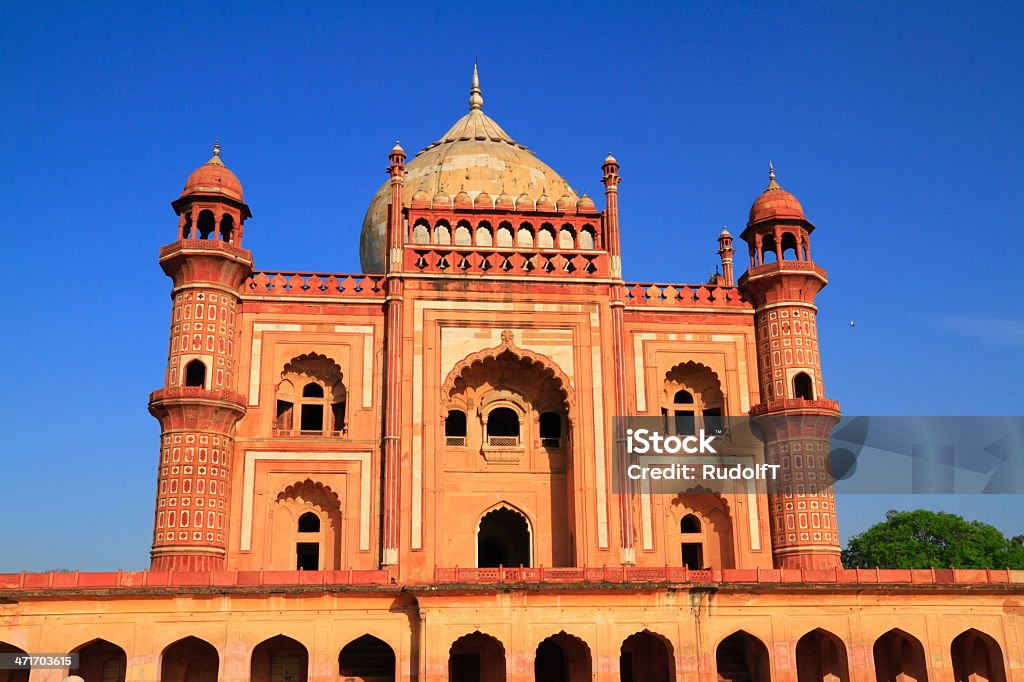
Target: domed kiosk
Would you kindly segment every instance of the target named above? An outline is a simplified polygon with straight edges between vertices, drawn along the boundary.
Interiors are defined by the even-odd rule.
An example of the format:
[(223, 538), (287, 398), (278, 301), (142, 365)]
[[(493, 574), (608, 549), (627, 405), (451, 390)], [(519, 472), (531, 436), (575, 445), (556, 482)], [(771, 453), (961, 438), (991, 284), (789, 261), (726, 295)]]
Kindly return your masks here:
[[(491, 118), (483, 112), (483, 100), (476, 66), (474, 66), (468, 113), (455, 122), (442, 137), (419, 152), (405, 165), (404, 192), (406, 206), (410, 205), (420, 191), (448, 206), (452, 195), (467, 194), (474, 202), (483, 192), (486, 202), (497, 196), (499, 205), (503, 196), (522, 197), (560, 196), (577, 200), (577, 195), (565, 180), (525, 146), (515, 141)], [(360, 255), (363, 272), (383, 273), (390, 183), (386, 181), (375, 194), (364, 218), (360, 242)]]

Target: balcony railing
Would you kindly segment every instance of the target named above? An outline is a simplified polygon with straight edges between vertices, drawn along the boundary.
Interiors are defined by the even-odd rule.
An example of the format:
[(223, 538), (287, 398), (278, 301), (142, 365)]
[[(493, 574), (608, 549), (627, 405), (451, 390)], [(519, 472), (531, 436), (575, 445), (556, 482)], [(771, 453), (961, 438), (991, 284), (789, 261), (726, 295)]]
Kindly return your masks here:
[(451, 447), (466, 447), (466, 436), (446, 436), (446, 446)]
[(541, 447), (549, 449), (557, 449), (561, 447), (561, 437), (548, 437), (546, 438), (541, 438)]
[(347, 430), (328, 430), (330, 431), (318, 430), (284, 429), (273, 427), (273, 435), (276, 437), (332, 437), (337, 438), (347, 436)]
[(503, 275), (525, 277), (570, 277), (576, 279), (609, 277), (608, 256), (606, 252), (586, 250), (582, 251), (528, 250), (493, 247), (412, 245), (405, 247), (404, 268), (405, 272), (453, 275), (473, 275), (482, 276)]
[(489, 436), (487, 438), (487, 445), (491, 447), (500, 448), (514, 448), (520, 446), (520, 438), (517, 436)]

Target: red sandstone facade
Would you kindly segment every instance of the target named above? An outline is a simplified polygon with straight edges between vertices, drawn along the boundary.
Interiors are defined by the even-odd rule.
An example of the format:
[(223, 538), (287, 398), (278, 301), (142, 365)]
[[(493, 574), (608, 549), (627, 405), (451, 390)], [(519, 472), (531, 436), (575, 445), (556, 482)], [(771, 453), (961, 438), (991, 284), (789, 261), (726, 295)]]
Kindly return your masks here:
[[(165, 384), (151, 395), (150, 410), (162, 425), (150, 573), (0, 575), (0, 648), (81, 654), (76, 673), (90, 682), (122, 680), (529, 680), (730, 681), (1024, 680), (1020, 603), (1024, 576), (1016, 572), (842, 571), (827, 443), (840, 409), (825, 393), (817, 338), (815, 296), (828, 280), (810, 256), (811, 225), (797, 200), (771, 178), (740, 237), (749, 247), (749, 268), (734, 282), (732, 237), (725, 229), (718, 237), (722, 274), (699, 284), (632, 283), (622, 278), (618, 206), (619, 164), (609, 153), (601, 168), (607, 204), (603, 213), (486, 116), (475, 72), (468, 114), (411, 161), (397, 143), (389, 155), (388, 178), (367, 213), (362, 236), (363, 275), (258, 271), (242, 240), (250, 214), (238, 178), (215, 156), (191, 175), (173, 207), (178, 217), (176, 240), (160, 250), (160, 265), (172, 280), (172, 319)], [(768, 489), (742, 483), (719, 495), (699, 488), (674, 496), (614, 491), (614, 415), (723, 419), (750, 414), (764, 445), (732, 444), (729, 456), (781, 465), (782, 479)], [(35, 670), (30, 680), (61, 680), (69, 671)], [(0, 672), (0, 682), (25, 678)]]

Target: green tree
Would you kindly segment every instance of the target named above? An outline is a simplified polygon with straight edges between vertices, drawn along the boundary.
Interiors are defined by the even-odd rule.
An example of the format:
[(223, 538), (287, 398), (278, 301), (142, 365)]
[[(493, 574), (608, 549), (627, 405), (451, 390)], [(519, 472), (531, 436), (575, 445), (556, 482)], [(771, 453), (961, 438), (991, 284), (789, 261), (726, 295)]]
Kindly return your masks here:
[(956, 514), (926, 510), (904, 511), (890, 510), (885, 521), (874, 525), (863, 533), (851, 537), (842, 553), (842, 564), (848, 568), (966, 568), (1024, 569), (1024, 546), (1018, 538), (1009, 539), (991, 525), (976, 521), (968, 521)]

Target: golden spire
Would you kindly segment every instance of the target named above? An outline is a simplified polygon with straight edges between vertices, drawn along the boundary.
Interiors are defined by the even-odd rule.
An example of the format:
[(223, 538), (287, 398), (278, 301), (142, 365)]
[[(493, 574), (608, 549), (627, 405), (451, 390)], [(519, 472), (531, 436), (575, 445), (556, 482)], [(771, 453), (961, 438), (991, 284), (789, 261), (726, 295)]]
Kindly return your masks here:
[(477, 110), (482, 110), (483, 101), (482, 93), (479, 84), (479, 80), (477, 64), (478, 63), (474, 62), (469, 103), (470, 107), (470, 111)]

